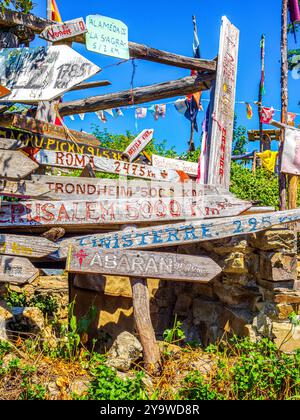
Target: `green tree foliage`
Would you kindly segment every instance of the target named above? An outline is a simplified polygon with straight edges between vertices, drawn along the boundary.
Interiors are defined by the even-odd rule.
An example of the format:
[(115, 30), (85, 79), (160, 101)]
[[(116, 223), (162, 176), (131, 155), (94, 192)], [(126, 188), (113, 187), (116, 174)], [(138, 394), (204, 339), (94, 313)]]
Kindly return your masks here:
[(30, 13), (34, 6), (32, 0), (2, 0), (1, 2), (0, 0), (0, 5), (2, 9), (2, 11), (6, 8), (10, 7), (20, 12), (26, 13)]
[(247, 131), (246, 127), (237, 125), (237, 116), (235, 113), (234, 120), (233, 141), (233, 149), (232, 154), (236, 156), (244, 154), (247, 152), (247, 147), (246, 149), (247, 141)]

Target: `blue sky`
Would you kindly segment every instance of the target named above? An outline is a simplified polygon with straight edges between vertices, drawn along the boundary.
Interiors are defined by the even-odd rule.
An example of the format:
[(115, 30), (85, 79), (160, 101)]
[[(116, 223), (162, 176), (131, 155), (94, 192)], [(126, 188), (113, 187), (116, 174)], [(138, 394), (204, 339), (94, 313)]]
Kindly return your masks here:
[[(263, 32), (266, 36), (266, 94), (264, 98), (265, 105), (280, 109), (280, 42), (281, 0), (253, 0), (245, 6), (243, 0), (190, 0), (186, 2), (179, 0), (154, 2), (135, 0), (117, 0), (106, 2), (91, 0), (86, 1), (56, 0), (63, 19), (67, 20), (92, 14), (100, 14), (121, 20), (129, 26), (129, 41), (147, 44), (153, 47), (188, 56), (192, 55), (193, 30), (191, 18), (194, 13), (197, 18), (202, 58), (213, 59), (218, 53), (219, 35), (222, 15), (226, 15), (241, 31), (237, 92), (236, 100), (253, 102), (257, 99), (260, 74), (260, 38)], [(175, 146), (178, 152), (186, 151), (190, 128), (190, 123), (170, 105), (167, 109), (167, 117), (155, 122), (150, 113), (146, 119), (138, 121), (138, 131), (147, 128), (154, 128), (157, 141), (166, 139), (169, 146)], [(75, 99), (128, 89), (130, 85), (132, 69), (131, 62), (119, 66), (109, 67), (92, 79), (107, 79), (112, 82), (112, 86), (67, 94), (65, 100)], [(134, 84), (136, 87), (175, 79), (189, 75), (189, 71), (144, 61), (136, 60), (137, 68)], [(136, 132), (134, 110), (124, 110), (125, 118), (111, 119), (104, 125), (99, 122), (95, 114), (87, 114), (83, 123), (78, 116), (73, 123), (67, 116), (66, 121), (70, 128), (92, 131), (92, 124), (97, 124), (113, 133), (123, 133), (127, 130)], [(118, 59), (89, 52), (83, 45), (74, 44), (74, 48), (102, 68), (117, 63)], [(300, 79), (294, 80), (290, 75), (289, 88), (289, 111), (300, 113), (298, 103), (300, 99)], [(240, 124), (246, 125), (248, 129), (258, 128), (257, 108), (253, 106), (254, 116), (251, 121), (246, 119), (245, 105), (236, 104), (236, 110)], [(46, 16), (46, 0), (37, 2), (34, 12), (40, 16)], [(289, 35), (289, 45), (291, 49), (295, 47), (293, 36)], [(199, 125), (205, 114), (200, 112), (199, 117)], [(196, 138), (196, 145), (200, 144), (200, 133)], [(43, 40), (37, 40), (36, 44), (43, 45)], [(209, 98), (207, 91), (202, 98)], [(300, 115), (295, 122), (300, 124)], [(300, 48), (300, 35), (297, 48)], [(275, 113), (278, 120), (281, 114)], [(208, 102), (204, 102), (205, 108)]]

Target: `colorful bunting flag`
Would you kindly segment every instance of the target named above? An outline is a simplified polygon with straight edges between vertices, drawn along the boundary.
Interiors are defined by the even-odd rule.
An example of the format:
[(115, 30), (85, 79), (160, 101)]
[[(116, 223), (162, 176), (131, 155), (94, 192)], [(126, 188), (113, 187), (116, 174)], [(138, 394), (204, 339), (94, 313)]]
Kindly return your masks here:
[(188, 108), (188, 106), (186, 100), (186, 99), (181, 98), (176, 101), (174, 105), (176, 110), (180, 113), (184, 115)]
[(287, 120), (288, 125), (295, 127), (295, 123), (296, 115), (295, 113), (290, 113), (289, 111), (288, 116), (288, 122)]
[(262, 163), (262, 166), (266, 169), (271, 172), (275, 172), (276, 162), (277, 162), (278, 152), (268, 150), (261, 153), (257, 153), (257, 156), (261, 159)]
[(97, 111), (96, 114), (100, 121), (104, 123), (108, 122), (107, 121), (106, 117), (103, 111)]
[(117, 117), (124, 117), (124, 115), (121, 109), (122, 108), (116, 108), (115, 111)]
[(113, 109), (108, 109), (106, 110), (103, 111), (112, 117), (114, 117), (114, 114)]
[(297, 0), (289, 0), (290, 17), (291, 23), (295, 24), (296, 23), (300, 23), (300, 10), (299, 1)]
[(85, 114), (83, 113), (81, 114), (79, 114), (79, 119), (80, 117), (81, 121), (84, 121), (85, 117)]
[(135, 114), (135, 118), (140, 119), (144, 119), (147, 115), (147, 108), (136, 108)]
[(69, 115), (69, 118), (73, 121), (75, 121), (75, 119), (74, 115)]
[(260, 120), (261, 123), (266, 124), (270, 124), (273, 119), (275, 112), (274, 108), (262, 107), (261, 115)]
[(197, 183), (202, 184), (202, 185), (207, 183), (208, 163), (209, 156), (208, 153), (208, 133), (209, 129), (210, 109), (210, 104), (209, 104), (203, 121), (202, 128), (202, 134), (201, 151), (198, 164), (198, 168)]
[(161, 104), (159, 105), (155, 105), (155, 110), (154, 119), (157, 120), (161, 117), (161, 118), (165, 118), (166, 114), (166, 106), (165, 104)]
[(246, 103), (247, 117), (250, 121), (253, 117), (253, 110), (250, 104), (251, 103)]

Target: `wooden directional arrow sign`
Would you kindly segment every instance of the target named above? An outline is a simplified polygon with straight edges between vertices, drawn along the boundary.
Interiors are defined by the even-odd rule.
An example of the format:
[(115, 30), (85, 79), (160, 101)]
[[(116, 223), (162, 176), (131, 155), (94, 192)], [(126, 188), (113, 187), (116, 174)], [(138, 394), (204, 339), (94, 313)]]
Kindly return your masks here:
[(180, 170), (191, 176), (197, 176), (198, 172), (198, 165), (197, 163), (185, 161), (177, 159), (172, 159), (152, 154), (152, 165), (155, 167), (167, 169)]
[(94, 75), (101, 69), (66, 45), (57, 46), (30, 48), (23, 48), (13, 49), (5, 48), (0, 53), (0, 83), (10, 89), (11, 93), (4, 98), (0, 98), (0, 102), (31, 102), (51, 100), (60, 96), (74, 86)]
[(17, 179), (21, 179), (25, 177), (31, 173), (40, 166), (26, 156), (23, 152), (19, 151), (2, 150), (0, 154), (0, 173), (2, 177), (6, 178)]
[(107, 251), (75, 247), (70, 247), (66, 268), (67, 272), (76, 273), (99, 274), (109, 275), (163, 279), (165, 280), (199, 282), (208, 282), (221, 273), (221, 269), (211, 258), (202, 256), (193, 256), (165, 253), (133, 251), (125, 251), (115, 250)]
[(127, 148), (124, 152), (124, 156), (128, 156), (130, 162), (131, 162), (139, 155), (150, 142), (153, 138), (154, 130), (152, 129), (146, 129), (141, 132), (133, 141)]
[(47, 27), (40, 35), (40, 37), (50, 42), (56, 42), (61, 41), (67, 39), (73, 38), (79, 35), (86, 34), (87, 30), (84, 19), (83, 18), (80, 18), (62, 23), (58, 23)]
[(72, 153), (54, 152), (41, 150), (33, 156), (40, 165), (46, 166), (59, 167), (67, 169), (84, 169), (89, 163), (95, 171), (114, 174), (124, 176), (154, 180), (159, 181), (167, 181), (180, 182), (182, 178), (177, 171), (160, 169), (150, 166), (109, 159), (95, 157), (87, 155), (83, 155)]
[(203, 197), (182, 197), (148, 198), (115, 199), (111, 200), (101, 199), (97, 201), (34, 201), (14, 203), (2, 201), (0, 211), (0, 226), (4, 228), (9, 227), (16, 227), (30, 226), (34, 227), (47, 226), (103, 226), (113, 224), (121, 224), (151, 222), (157, 222), (214, 217), (226, 216), (238, 213), (250, 207), (251, 203), (246, 204), (242, 202), (229, 203), (227, 208), (224, 204), (219, 204), (219, 198), (214, 196), (203, 199)]
[(3, 97), (4, 97), (11, 93), (11, 91), (4, 86), (1, 86), (0, 84), (0, 98)]
[(13, 181), (8, 180), (4, 179), (0, 179), (0, 195), (11, 197), (16, 197), (25, 199), (28, 198), (38, 198), (43, 199), (43, 197), (47, 197), (47, 193), (49, 192), (49, 188), (47, 184), (39, 183), (34, 182), (25, 180)]
[(0, 256), (0, 282), (20, 284), (28, 283), (33, 281), (39, 274), (39, 270), (34, 267), (28, 259), (24, 258), (5, 256)]
[[(90, 134), (73, 130), (67, 130), (62, 126), (57, 125), (31, 118), (18, 114), (0, 115), (0, 136), (12, 139), (22, 140), (22, 142), (28, 142), (30, 139), (39, 143), (39, 147), (32, 142), (32, 147), (44, 148), (48, 149), (51, 145), (59, 143), (59, 140), (66, 140), (74, 142), (74, 138), (78, 142), (87, 145), (99, 147), (100, 142), (96, 137)], [(65, 146), (61, 151), (68, 151)], [(18, 130), (11, 129), (10, 127), (18, 128)], [(50, 150), (60, 150), (51, 148)], [(49, 144), (46, 148), (45, 144)]]
[(57, 245), (42, 237), (38, 237), (15, 235), (5, 234), (1, 233), (0, 236), (0, 254), (7, 255), (22, 256), (30, 258), (41, 258), (46, 256), (54, 252), (58, 249), (58, 245)]
[[(6, 149), (13, 150), (28, 147), (66, 153), (74, 153), (85, 154), (99, 157), (103, 157), (116, 160), (124, 160), (123, 151), (105, 148), (99, 146), (100, 142), (92, 136), (89, 138), (81, 132), (77, 132), (73, 131), (73, 135), (75, 139), (81, 138), (82, 142), (63, 139), (58, 139), (53, 137), (17, 130), (6, 128), (0, 128), (0, 149)], [(141, 164), (146, 163), (146, 156), (140, 155), (135, 162)], [(6, 138), (1, 138), (2, 136)]]
[(105, 249), (151, 249), (177, 245), (195, 243), (203, 241), (217, 240), (223, 238), (254, 233), (269, 229), (273, 226), (294, 222), (300, 220), (300, 209), (271, 213), (267, 213), (221, 219), (192, 221), (185, 223), (181, 223), (159, 226), (155, 226), (139, 229), (129, 228), (125, 231), (108, 234), (91, 235), (72, 239), (62, 240), (57, 257), (62, 259), (66, 258), (69, 245), (74, 244), (80, 247), (101, 247)]

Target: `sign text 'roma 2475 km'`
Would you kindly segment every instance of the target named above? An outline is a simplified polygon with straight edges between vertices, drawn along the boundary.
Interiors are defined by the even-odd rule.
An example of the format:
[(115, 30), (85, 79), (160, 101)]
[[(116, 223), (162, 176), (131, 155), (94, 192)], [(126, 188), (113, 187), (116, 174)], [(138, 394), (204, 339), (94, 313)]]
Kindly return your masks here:
[(51, 100), (59, 96), (81, 82), (89, 78), (99, 72), (101, 69), (69, 47), (64, 45), (59, 46), (43, 47), (32, 48), (4, 49), (0, 52), (0, 84), (11, 90), (11, 93), (4, 98), (0, 98), (1, 102), (30, 102)]
[(158, 279), (162, 279), (175, 281), (208, 282), (218, 275), (222, 270), (211, 258), (203, 256), (193, 256), (165, 253), (133, 251), (125, 251), (115, 250), (107, 251), (91, 249), (84, 249), (77, 247), (70, 247), (67, 264), (66, 263), (67, 271), (74, 273), (101, 274), (111, 275), (141, 277), (154, 277)]
[(88, 32), (86, 36), (86, 43), (87, 49), (94, 52), (127, 60), (130, 58), (128, 42), (128, 27), (121, 21), (100, 15), (91, 15), (87, 16), (86, 23)]

